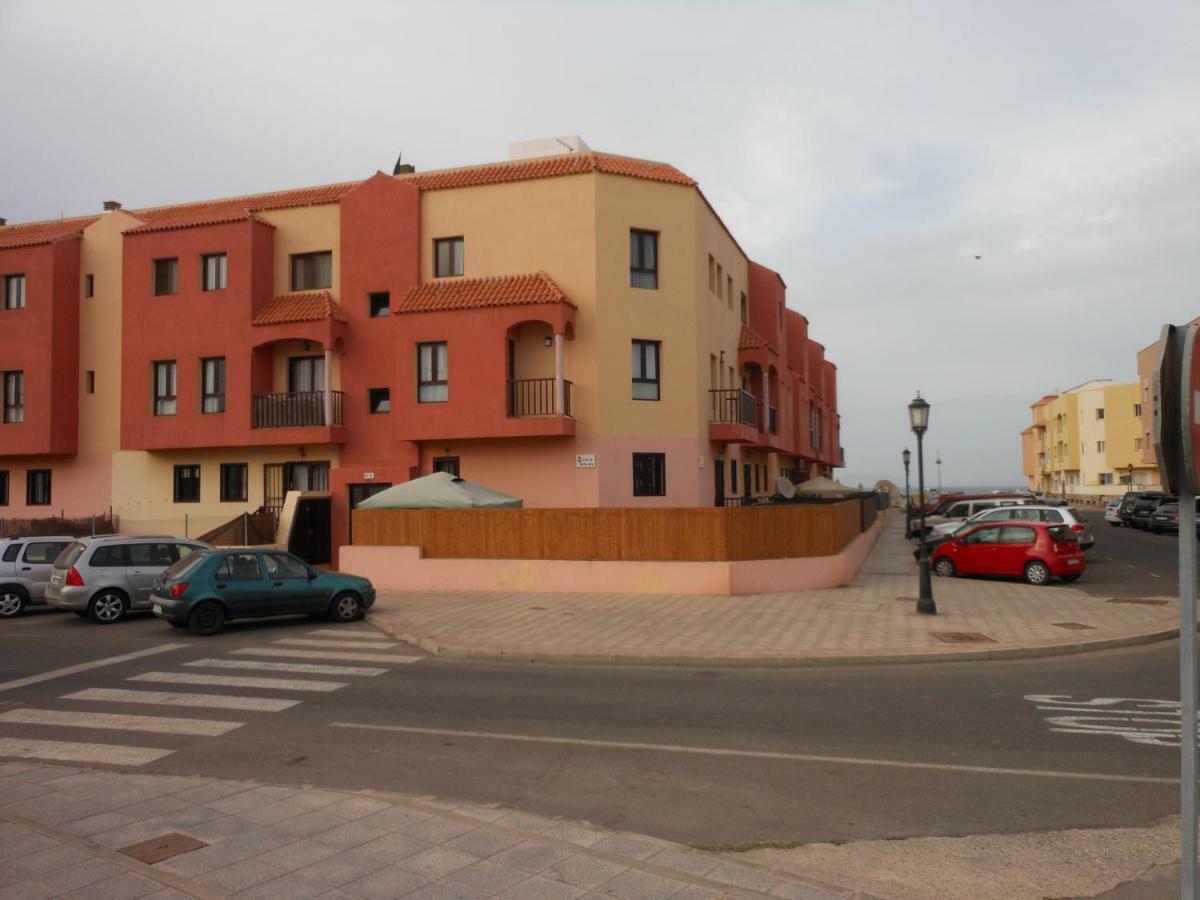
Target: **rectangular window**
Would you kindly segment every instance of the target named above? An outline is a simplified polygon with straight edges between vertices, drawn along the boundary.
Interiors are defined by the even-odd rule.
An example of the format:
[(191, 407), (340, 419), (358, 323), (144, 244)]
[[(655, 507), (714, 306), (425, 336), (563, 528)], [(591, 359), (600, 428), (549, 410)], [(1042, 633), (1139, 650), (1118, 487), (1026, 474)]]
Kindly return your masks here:
[(371, 414), (380, 414), (390, 412), (390, 388), (371, 388), (369, 391), (369, 409)]
[(200, 484), (201, 470), (199, 465), (175, 465), (174, 470), (174, 503), (200, 503)]
[(1134, 438), (1134, 450), (1143, 450), (1143, 438)]
[(84, 283), (84, 294), (85, 298), (90, 298), (94, 297), (94, 275), (86, 273)]
[(4, 308), (8, 310), (21, 309), (26, 308), (26, 286), (24, 273), (4, 276)]
[(1134, 417), (1141, 417), (1142, 413), (1142, 404), (1137, 402), (1134, 406)]
[(374, 292), (369, 294), (369, 316), (373, 318), (382, 317), (386, 317), (390, 315), (390, 292)]
[(176, 361), (159, 361), (152, 364), (153, 386), (153, 413), (157, 416), (174, 415), (176, 411)]
[(173, 258), (153, 260), (154, 293), (156, 296), (173, 295), (178, 293), (178, 258)]
[(1105, 410), (1102, 408), (1097, 408), (1095, 411), (1095, 416), (1096, 420), (1103, 420), (1105, 417)]
[(1105, 452), (1106, 442), (1104, 441), (1097, 441), (1097, 452)]
[(95, 394), (95, 370), (87, 370), (85, 374), (85, 390), (87, 394)]
[(201, 413), (206, 414), (223, 413), (225, 409), (226, 382), (225, 373), (225, 357), (218, 358), (206, 358), (201, 360)]
[(633, 496), (665, 496), (665, 453), (633, 453), (632, 458)]
[(32, 469), (27, 471), (26, 502), (27, 506), (50, 505), (51, 501), (51, 469)]
[(740, 312), (741, 322), (745, 325), (748, 321), (748, 300), (747, 295), (743, 292), (740, 296)]
[(658, 232), (630, 229), (630, 285), (635, 288), (650, 289), (658, 289)]
[(727, 276), (726, 287), (726, 300), (731, 303), (734, 291), (733, 286), (733, 280), (731, 276)]
[(716, 292), (719, 299), (723, 297), (722, 293), (724, 282), (724, 271), (722, 266), (718, 263), (716, 267)]
[(302, 393), (323, 392), (325, 388), (325, 373), (323, 356), (289, 357), (288, 380), (288, 393)]
[(301, 291), (327, 289), (332, 288), (332, 250), (291, 255), (291, 291)]
[(632, 395), (634, 400), (660, 400), (660, 391), (659, 363), (660, 357), (660, 341), (634, 340), (632, 344)]
[(24, 422), (24, 386), (23, 371), (9, 371), (3, 373), (3, 424), (14, 424)]
[(447, 238), (434, 239), (435, 277), (463, 276), (465, 270), (464, 257), (465, 242), (462, 236)]
[(202, 291), (213, 291), (227, 289), (227, 255), (223, 253), (205, 255), (201, 257), (202, 281), (201, 287)]
[(716, 265), (714, 257), (710, 253), (708, 256), (708, 269), (709, 289), (711, 293), (716, 293)]
[(286, 490), (307, 491), (327, 491), (329, 487), (329, 471), (330, 467), (328, 462), (317, 462), (315, 463), (288, 463), (285, 468), (285, 476)]
[(220, 502), (245, 502), (248, 497), (248, 464), (244, 463), (220, 464)]
[(0, 470), (0, 506), (9, 506), (9, 474), (8, 470)]
[(216, 577), (222, 581), (229, 582), (233, 581), (250, 582), (260, 581), (262, 577), (261, 570), (257, 554), (251, 553), (243, 553), (227, 555), (216, 571)]
[(418, 343), (418, 402), (444, 402), (448, 400), (448, 375), (447, 342)]
[(433, 459), (433, 472), (445, 472), (456, 477), (460, 477), (460, 462), (459, 457), (438, 457)]

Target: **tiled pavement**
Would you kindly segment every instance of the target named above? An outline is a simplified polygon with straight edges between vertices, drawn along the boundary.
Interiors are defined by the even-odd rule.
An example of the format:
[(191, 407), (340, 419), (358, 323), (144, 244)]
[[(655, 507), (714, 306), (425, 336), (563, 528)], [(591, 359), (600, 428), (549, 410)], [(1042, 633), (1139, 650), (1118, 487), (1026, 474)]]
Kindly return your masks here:
[[(780, 665), (1039, 655), (1147, 640), (1168, 635), (1178, 624), (1178, 600), (1164, 596), (1162, 605), (1112, 602), (1063, 585), (1036, 587), (1006, 580), (935, 578), (936, 618), (915, 614), (916, 577), (911, 544), (903, 538), (901, 517), (893, 516), (854, 583), (844, 588), (735, 596), (598, 594), (381, 592), (370, 616), (372, 624), (431, 653), (445, 656), (551, 662), (722, 665)], [(984, 640), (965, 644), (946, 641), (959, 633), (982, 635)]]
[[(151, 775), (12, 762), (0, 764), (0, 898), (200, 898), (444, 898), (672, 898), (678, 900), (714, 898), (836, 898), (862, 895), (652, 838), (490, 807), (451, 804), (377, 794), (260, 785), (211, 778)], [(120, 850), (176, 831), (209, 845), (148, 865)]]

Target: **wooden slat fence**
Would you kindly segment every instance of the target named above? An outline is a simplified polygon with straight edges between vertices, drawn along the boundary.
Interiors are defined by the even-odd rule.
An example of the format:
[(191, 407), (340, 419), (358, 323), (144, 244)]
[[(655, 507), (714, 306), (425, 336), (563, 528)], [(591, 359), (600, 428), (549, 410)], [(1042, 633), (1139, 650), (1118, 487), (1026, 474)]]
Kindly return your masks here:
[(721, 508), (623, 508), (420, 510), (353, 510), (353, 544), (372, 546), (419, 546), (426, 557), (648, 561), (726, 561), (835, 555), (874, 522), (878, 514), (873, 497), (828, 504)]

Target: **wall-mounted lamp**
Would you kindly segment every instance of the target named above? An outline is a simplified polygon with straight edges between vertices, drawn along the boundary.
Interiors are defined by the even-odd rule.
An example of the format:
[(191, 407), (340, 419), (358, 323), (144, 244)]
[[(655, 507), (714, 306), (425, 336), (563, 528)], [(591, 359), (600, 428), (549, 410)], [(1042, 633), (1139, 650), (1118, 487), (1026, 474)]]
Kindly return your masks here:
[(544, 343), (545, 347), (550, 348), (553, 344), (553, 338), (550, 336), (546, 336), (544, 339)]

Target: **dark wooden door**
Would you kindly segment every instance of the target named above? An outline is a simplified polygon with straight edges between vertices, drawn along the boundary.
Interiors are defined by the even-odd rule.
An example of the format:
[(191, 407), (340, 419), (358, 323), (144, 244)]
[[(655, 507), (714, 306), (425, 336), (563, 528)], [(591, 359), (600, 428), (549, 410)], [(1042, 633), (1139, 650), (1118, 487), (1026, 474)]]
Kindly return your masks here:
[(289, 551), (312, 565), (321, 565), (331, 561), (331, 502), (330, 498), (303, 498), (298, 504), (289, 541)]

